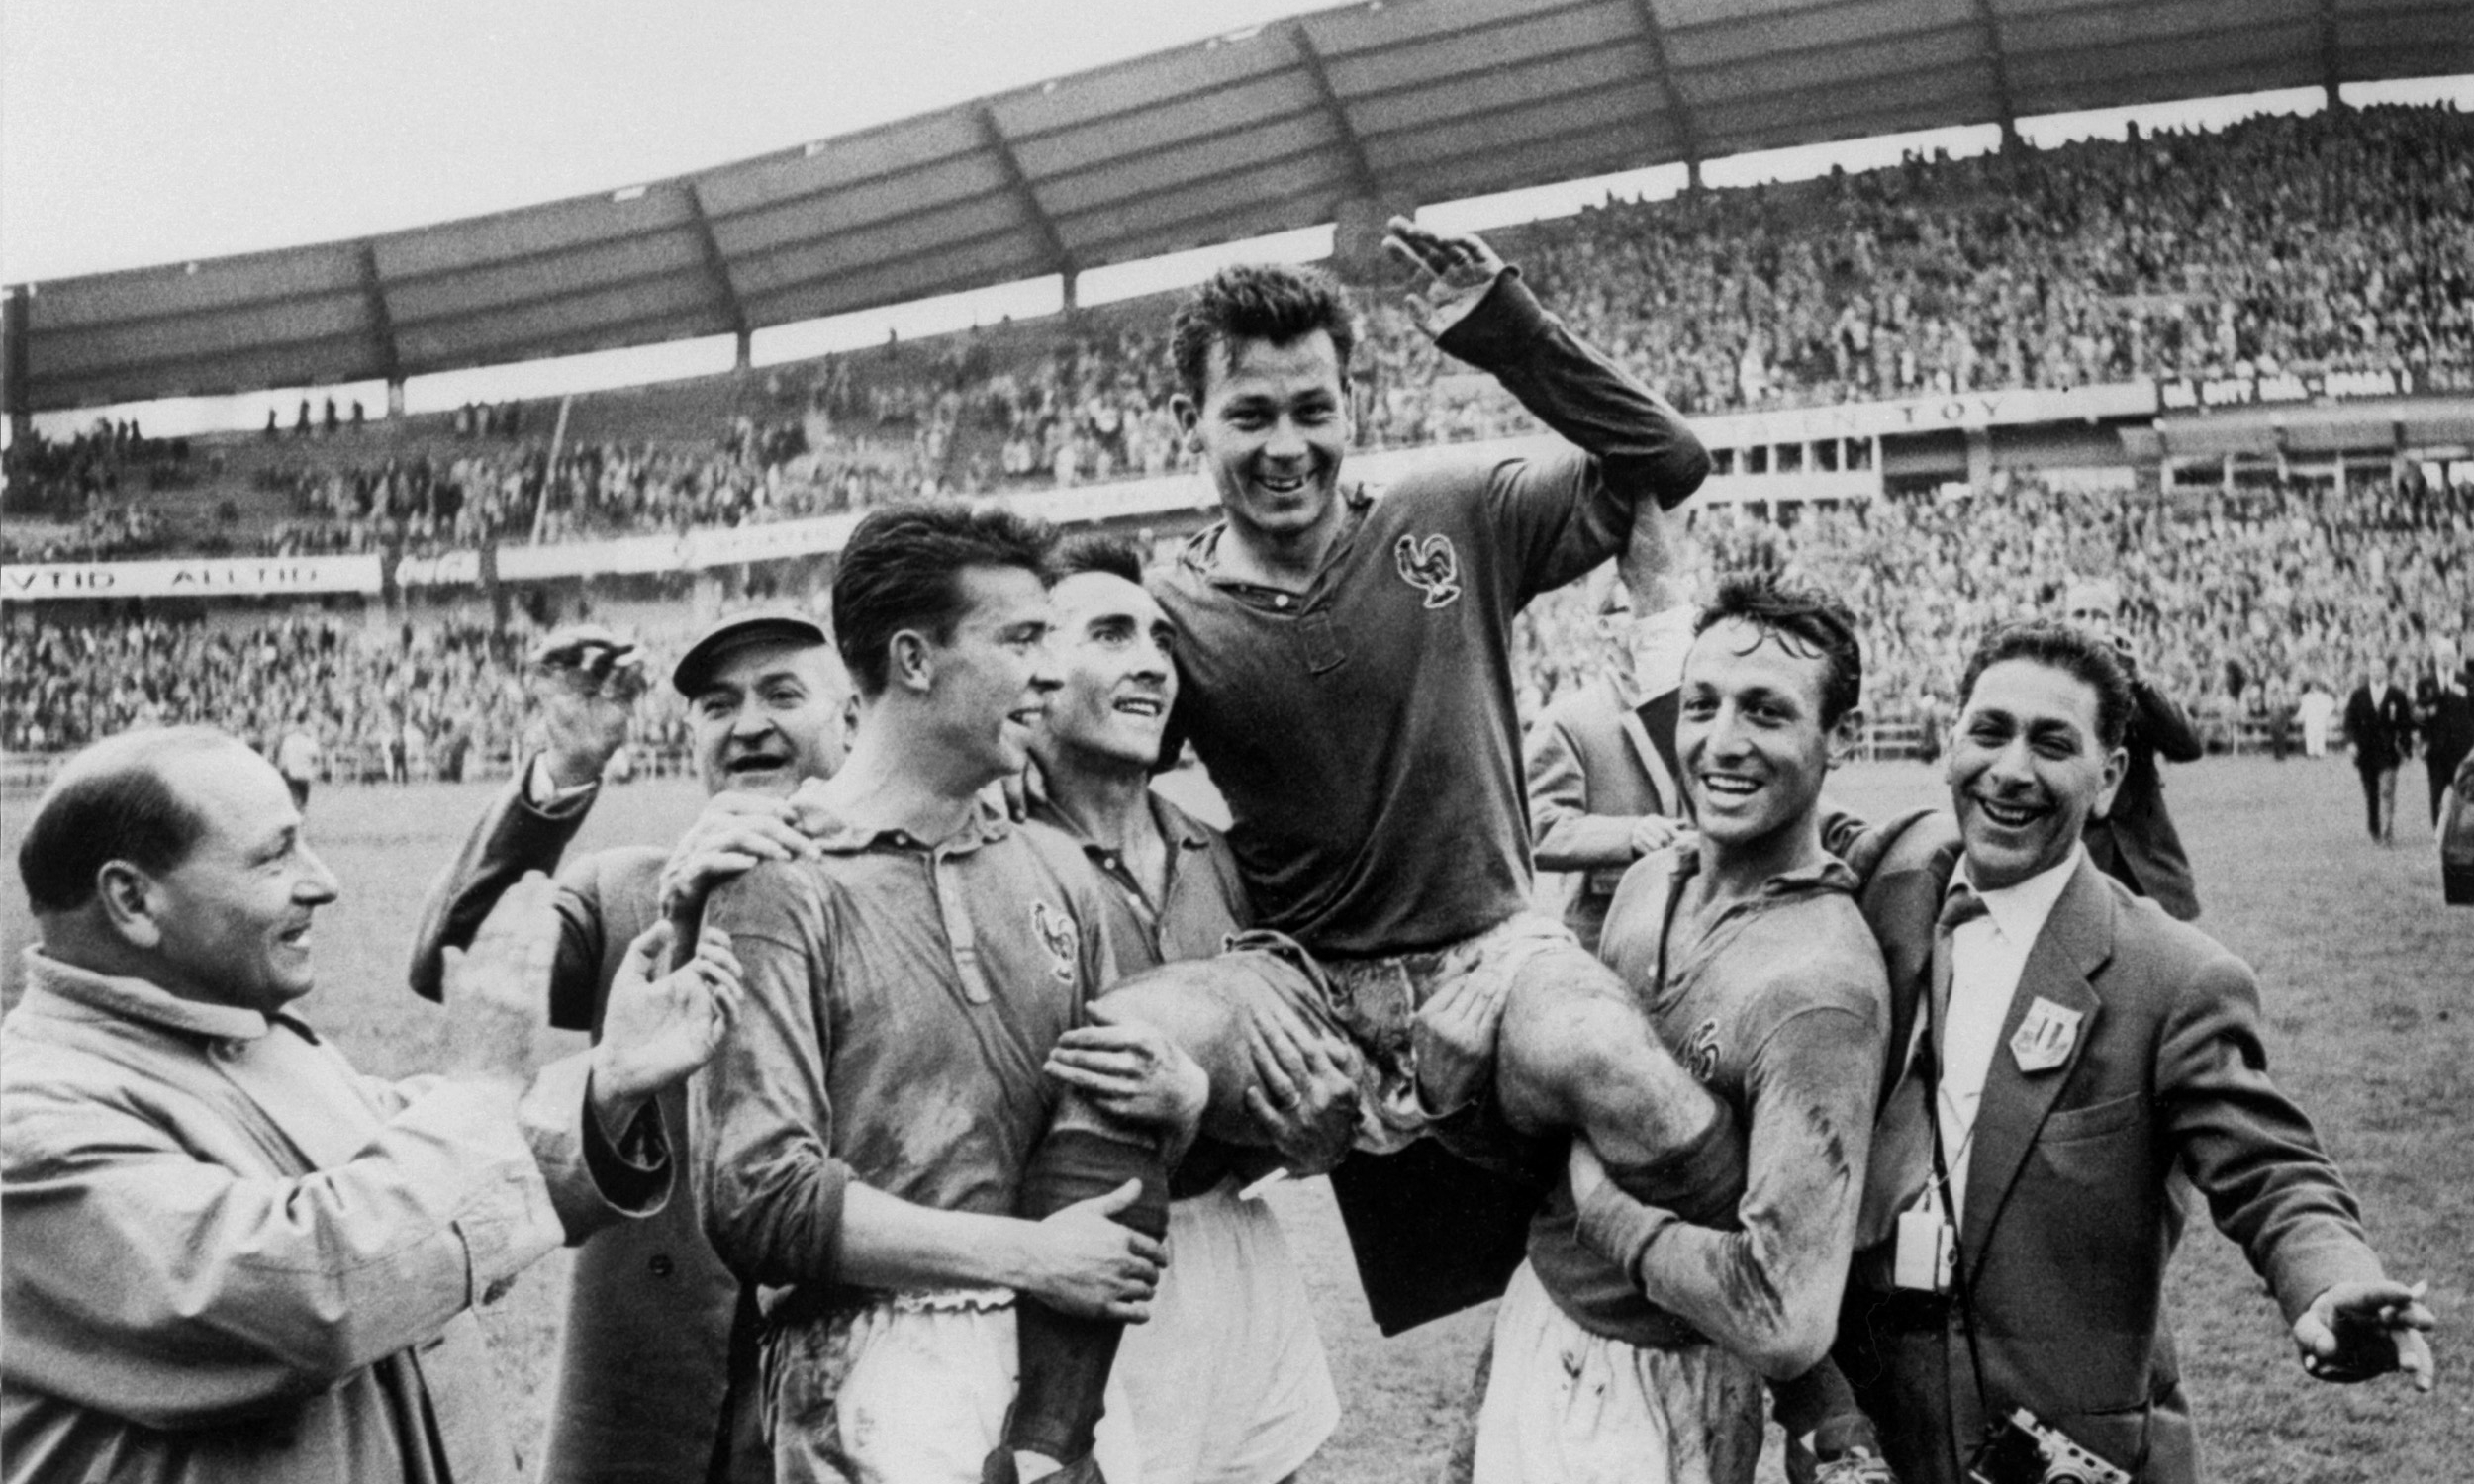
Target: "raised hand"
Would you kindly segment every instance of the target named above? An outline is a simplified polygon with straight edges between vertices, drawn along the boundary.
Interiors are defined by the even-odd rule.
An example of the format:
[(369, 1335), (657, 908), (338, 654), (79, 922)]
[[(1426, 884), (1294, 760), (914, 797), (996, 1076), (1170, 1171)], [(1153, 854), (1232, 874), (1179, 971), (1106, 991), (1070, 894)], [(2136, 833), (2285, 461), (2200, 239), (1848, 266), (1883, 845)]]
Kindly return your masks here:
[(818, 854), (814, 842), (799, 828), (800, 810), (797, 802), (754, 793), (726, 792), (714, 795), (674, 847), (659, 876), (659, 899), (662, 916), (675, 922), (695, 917), (713, 888), (766, 861), (812, 860)]
[(2305, 1370), (2321, 1380), (2343, 1383), (2360, 1381), (2394, 1370), (2406, 1373), (2421, 1392), (2433, 1389), (2435, 1369), (2426, 1334), (2436, 1326), (2436, 1315), (2422, 1301), (2426, 1287), (2382, 1280), (2338, 1283), (2324, 1292), (2295, 1320), (2291, 1331)]
[(448, 1018), (444, 1074), (511, 1084), (520, 1091), (535, 1072), (534, 1036), (544, 1020), (559, 929), (552, 881), (540, 872), (527, 872), (500, 897), (466, 949), (444, 949), (441, 1003)]
[[(742, 973), (725, 931), (710, 926), (701, 933), (694, 956), (674, 970), (668, 967), (676, 931), (664, 920), (638, 936), (630, 945), (609, 993), (600, 1039), (593, 1052), (593, 1088), (596, 1101), (612, 1103), (614, 1113), (685, 1078), (711, 1059), (735, 1023), (743, 1002)], [(622, 1126), (624, 1117), (610, 1120)]]
[(623, 742), (634, 705), (649, 685), (646, 656), (635, 644), (599, 625), (566, 626), (544, 637), (528, 655), (524, 670), (526, 690), (537, 706), (546, 739), (545, 755), (553, 778), (563, 788), (598, 781), (604, 766)]
[(1503, 260), (1479, 238), (1472, 234), (1439, 232), (1420, 227), (1405, 217), (1392, 217), (1386, 225), (1385, 250), (1415, 275), (1404, 297), (1413, 319), (1430, 338), (1440, 337), (1476, 307), (1505, 268)]
[(1115, 1222), (1112, 1215), (1130, 1206), (1140, 1193), (1140, 1181), (1132, 1179), (1108, 1194), (1069, 1205), (1035, 1224), (1026, 1254), (1024, 1279), (1015, 1285), (1068, 1315), (1143, 1323), (1169, 1253), (1163, 1243)]

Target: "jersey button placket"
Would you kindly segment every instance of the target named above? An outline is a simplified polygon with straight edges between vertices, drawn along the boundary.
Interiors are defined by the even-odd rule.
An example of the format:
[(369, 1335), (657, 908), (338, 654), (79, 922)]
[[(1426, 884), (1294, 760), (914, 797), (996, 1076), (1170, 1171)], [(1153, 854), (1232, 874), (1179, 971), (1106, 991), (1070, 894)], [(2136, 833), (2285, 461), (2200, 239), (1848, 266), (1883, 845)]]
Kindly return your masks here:
[(975, 930), (954, 872), (952, 856), (941, 849), (929, 853), (928, 864), (957, 974), (967, 1001), (976, 1004), (988, 1004), (993, 997), (977, 946)]

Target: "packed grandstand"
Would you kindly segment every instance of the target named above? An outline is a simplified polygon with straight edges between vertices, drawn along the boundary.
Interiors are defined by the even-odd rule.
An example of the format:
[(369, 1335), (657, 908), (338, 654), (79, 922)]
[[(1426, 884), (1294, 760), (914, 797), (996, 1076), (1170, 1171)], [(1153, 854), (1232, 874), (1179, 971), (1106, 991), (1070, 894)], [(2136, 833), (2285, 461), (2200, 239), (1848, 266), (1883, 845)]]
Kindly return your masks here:
[[(1712, 419), (2030, 391), (2285, 384), (2322, 389), (2348, 375), (2430, 398), (2474, 391), (2474, 117), (2446, 107), (2369, 107), (1954, 159), (1913, 156), (1891, 169), (1604, 206), (1491, 236), (1554, 307), (1687, 413)], [(381, 419), (329, 398), (252, 433), (162, 440), (129, 419), (56, 440), (23, 435), (7, 451), (7, 559), (23, 565), (195, 556), (371, 555), (383, 589), (463, 551), (595, 542), (805, 520), (927, 493), (1010, 497), (1185, 474), (1165, 334), (1170, 300), (1153, 298), (705, 380), (554, 403)], [(1867, 621), (1869, 710), (1910, 739), (1950, 700), (1966, 639), (1994, 619), (2048, 608), (2074, 573), (2118, 576), (2147, 667), (2223, 746), (2259, 741), (2312, 686), (2341, 694), (2385, 659), (2415, 671), (2474, 616), (2474, 466), (2413, 455), (2384, 423), (2387, 457), (2290, 458), (2281, 434), (2176, 485), (2169, 461), (2132, 470), (2136, 429), (2107, 434), (2088, 468), (2041, 471), (2023, 444), (1885, 471), (1877, 438), (1778, 439), (1808, 471), (1870, 468), (1868, 498), (1704, 500), (1692, 523), (1706, 573), (1756, 566), (1804, 573), (1849, 596)], [(89, 604), (70, 622), (26, 603), (12, 610), (0, 744), (20, 754), (57, 751), (142, 721), (210, 721), (265, 743), (308, 729), (336, 777), (417, 779), (505, 766), (523, 721), (518, 663), (528, 627), (595, 606), (590, 577), (499, 600), (491, 623), (452, 606), (304, 614)], [(1360, 293), (1368, 333), (1356, 366), (1359, 442), (1370, 450), (1518, 436), (1539, 430), (1508, 395), (1440, 356), (1379, 285)], [(1608, 658), (1578, 591), (1552, 596), (1524, 620), (1524, 706), (1534, 710)], [(813, 563), (735, 568), (728, 596), (814, 591)], [(677, 747), (676, 710), (648, 700), (637, 753), (657, 762)], [(658, 631), (660, 606), (627, 600), (685, 593), (657, 582), (599, 594)]]

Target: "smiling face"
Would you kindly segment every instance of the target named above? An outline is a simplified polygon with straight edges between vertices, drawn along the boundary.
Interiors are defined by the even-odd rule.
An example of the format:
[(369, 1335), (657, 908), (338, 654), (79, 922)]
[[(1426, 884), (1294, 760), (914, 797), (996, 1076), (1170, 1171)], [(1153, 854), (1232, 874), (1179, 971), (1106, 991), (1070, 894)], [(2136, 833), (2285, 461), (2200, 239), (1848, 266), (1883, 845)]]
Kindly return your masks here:
[(1331, 333), (1318, 327), (1287, 343), (1246, 338), (1215, 343), (1210, 350), (1204, 393), (1199, 405), (1182, 393), (1173, 403), (1179, 421), (1214, 481), (1225, 513), (1232, 525), (1252, 534), (1280, 540), (1296, 539), (1338, 519), (1337, 479), (1350, 434), (1347, 380)]
[(336, 881), (303, 837), (302, 821), (281, 774), (247, 748), (238, 745), (167, 757), (159, 765), (164, 782), (196, 811), (206, 828), (180, 864), (147, 879), (148, 918), (157, 938), (145, 949), (157, 963), (148, 973), (162, 987), (182, 997), (272, 1013), (314, 989), (312, 926), (314, 910), (336, 898)]
[(1973, 882), (1981, 889), (2004, 888), (2062, 863), (2077, 845), (2088, 817), (2109, 807), (2126, 766), (2123, 749), (2104, 747), (2098, 729), (2099, 700), (2097, 689), (2064, 669), (2022, 657), (1991, 664), (1978, 676), (1955, 725), (1946, 768)]
[(1055, 696), (1035, 746), (1045, 760), (1060, 749), (1147, 771), (1159, 757), (1168, 711), (1175, 699), (1174, 627), (1156, 601), (1140, 586), (1110, 572), (1081, 572), (1065, 578), (1052, 589), (1062, 689)]
[(736, 789), (786, 798), (805, 779), (828, 777), (839, 768), (846, 749), (847, 694), (838, 663), (824, 646), (791, 640), (757, 639), (727, 652), (712, 664), (708, 680), (690, 702), (700, 775), (709, 793)]
[(1050, 642), (1053, 614), (1047, 589), (1036, 573), (1016, 567), (975, 566), (964, 568), (955, 578), (966, 603), (947, 643), (930, 645), (928, 693), (935, 734), (973, 779), (968, 786), (974, 788), (1020, 772), (1029, 758), (1029, 743), (1060, 684)]
[(1833, 743), (1845, 744), (1856, 721), (1852, 710), (1832, 729), (1821, 722), (1829, 662), (1822, 654), (1745, 618), (1727, 618), (1714, 623), (1695, 639), (1684, 661), (1675, 743), (1702, 835), (1721, 851), (1751, 849), (1810, 820), (1830, 767), (1834, 766)]

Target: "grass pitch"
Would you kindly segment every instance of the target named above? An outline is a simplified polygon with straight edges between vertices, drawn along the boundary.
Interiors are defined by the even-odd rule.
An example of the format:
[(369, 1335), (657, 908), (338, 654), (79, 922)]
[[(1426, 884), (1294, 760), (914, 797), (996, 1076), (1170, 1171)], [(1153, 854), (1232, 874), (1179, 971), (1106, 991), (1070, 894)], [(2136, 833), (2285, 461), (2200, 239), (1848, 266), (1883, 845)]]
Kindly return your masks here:
[[(2341, 761), (2214, 760), (2168, 771), (2169, 800), (2193, 854), (2209, 930), (2259, 970), (2273, 1072), (2312, 1114), (2364, 1203), (2367, 1227), (2393, 1274), (2428, 1281), (2439, 1316), (2440, 1391), (2424, 1399), (2396, 1381), (2341, 1388), (2311, 1381), (2295, 1362), (2282, 1323), (2237, 1251), (2197, 1217), (2172, 1271), (2170, 1299), (2184, 1370), (2217, 1477), (2265, 1483), (2461, 1478), (2474, 1472), (2474, 1390), (2465, 1381), (2463, 1316), (2474, 1269), (2474, 910), (2442, 908), (2418, 762), (2401, 781), (2400, 846), (2385, 851), (2365, 841), (2354, 775)], [(321, 789), (310, 810), (311, 834), (346, 886), (317, 929), (323, 988), (304, 1008), (367, 1071), (405, 1075), (436, 1065), (439, 1014), (403, 988), (405, 957), (421, 895), (489, 797), (486, 786)], [(1328, 1186), (1317, 1180), (1274, 1192), (1316, 1303), (1343, 1402), (1342, 1426), (1308, 1472), (1325, 1484), (1371, 1484), (1426, 1477), (1450, 1445), (1490, 1310), (1475, 1310), (1387, 1342), (1367, 1321)], [(567, 1261), (563, 1252), (541, 1263), (485, 1314), (518, 1438), (538, 1437)], [(674, 839), (700, 802), (691, 784), (669, 781), (614, 790), (585, 831), (579, 849)], [(1912, 763), (1859, 766), (1833, 789), (1846, 804), (1874, 813), (1938, 799), (1937, 777)], [(0, 927), (12, 949), (29, 937), (22, 895), (13, 884), (0, 895)], [(5, 800), (0, 840), (13, 855), (30, 799)], [(9, 1003), (19, 979), (14, 951), (0, 965)], [(543, 1030), (544, 1055), (569, 1049), (574, 1039)]]

